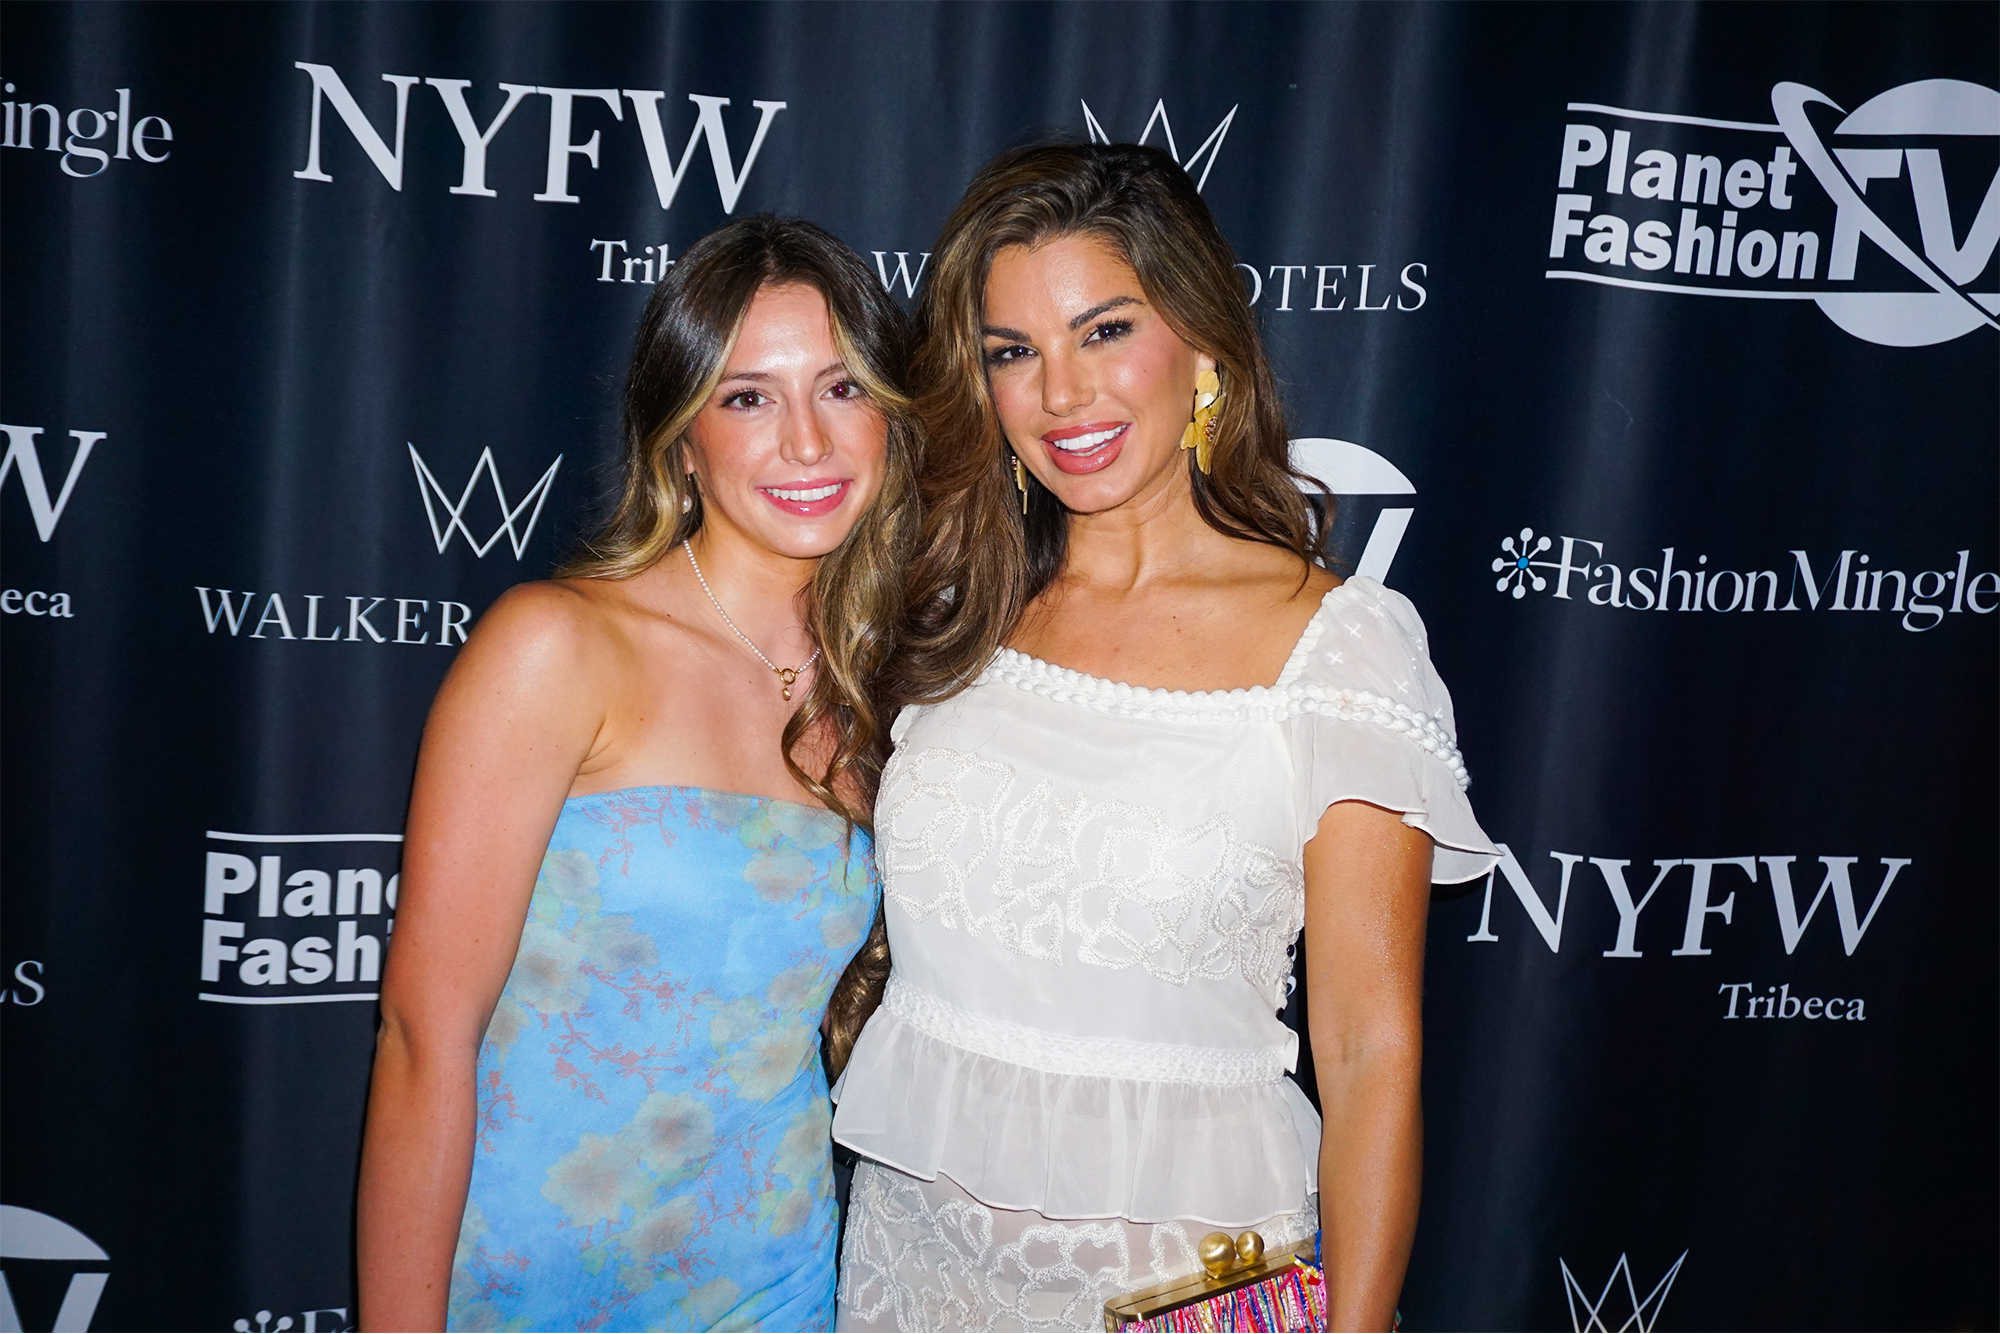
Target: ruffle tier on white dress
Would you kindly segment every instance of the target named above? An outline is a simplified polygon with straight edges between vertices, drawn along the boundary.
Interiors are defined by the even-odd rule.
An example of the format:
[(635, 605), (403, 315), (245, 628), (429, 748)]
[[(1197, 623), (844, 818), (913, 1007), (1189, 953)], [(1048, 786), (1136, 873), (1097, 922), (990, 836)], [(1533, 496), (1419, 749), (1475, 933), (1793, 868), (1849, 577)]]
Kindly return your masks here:
[(1396, 811), (1435, 841), (1434, 879), (1451, 882), (1486, 874), (1499, 856), (1468, 805), (1449, 696), (1429, 661), (1423, 625), (1408, 601), (1372, 579), (1355, 578), (1327, 594), (1273, 686), (1223, 692), (1160, 691), (1112, 683), (1003, 649), (974, 685), (946, 703), (904, 711), (877, 805), (876, 839), (895, 971), (884, 1003), (859, 1039), (836, 1095), (835, 1139), (915, 1179), (947, 1178), (984, 1205), (1062, 1219), (1239, 1229), (1297, 1213), (1315, 1192), (1320, 1120), (1285, 1072), (1296, 1065), (1296, 1036), (1277, 1018), (1305, 910), (1303, 851), (1328, 805), (1353, 798)]
[[(895, 983), (869, 1027), (866, 1073), (842, 1082), (839, 1137), (868, 1157), (924, 1180), (946, 1175), (988, 1205), (1064, 1219), (1122, 1218), (1139, 1223), (1182, 1221), (1229, 1229), (1254, 1225), (1299, 1203), (1316, 1188), (1320, 1118), (1273, 1052), (1247, 1064), (1271, 1071), (1270, 1077), (1195, 1080), (1051, 1070), (1000, 1058), (942, 1039), (924, 1011), (937, 1012), (938, 1004)], [(1183, 1047), (1158, 1064), (1211, 1065), (1240, 1053)], [(1105, 1052), (1105, 1066), (1145, 1067)]]

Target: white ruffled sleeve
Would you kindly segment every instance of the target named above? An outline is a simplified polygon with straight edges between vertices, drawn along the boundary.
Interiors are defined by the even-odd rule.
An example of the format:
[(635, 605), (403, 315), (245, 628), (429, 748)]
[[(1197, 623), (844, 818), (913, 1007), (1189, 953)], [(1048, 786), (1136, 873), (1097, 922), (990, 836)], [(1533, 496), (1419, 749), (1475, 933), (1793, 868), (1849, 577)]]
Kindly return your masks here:
[(1465, 791), (1470, 778), (1458, 750), (1450, 696), (1430, 661), (1424, 624), (1407, 598), (1368, 577), (1354, 577), (1328, 596), (1280, 681), (1297, 703), (1291, 725), (1299, 824), (1308, 839), (1329, 805), (1352, 798), (1402, 813), (1405, 823), (1426, 832), (1435, 843), (1433, 881), (1455, 884), (1484, 875), (1498, 862), (1499, 851), (1477, 823)]

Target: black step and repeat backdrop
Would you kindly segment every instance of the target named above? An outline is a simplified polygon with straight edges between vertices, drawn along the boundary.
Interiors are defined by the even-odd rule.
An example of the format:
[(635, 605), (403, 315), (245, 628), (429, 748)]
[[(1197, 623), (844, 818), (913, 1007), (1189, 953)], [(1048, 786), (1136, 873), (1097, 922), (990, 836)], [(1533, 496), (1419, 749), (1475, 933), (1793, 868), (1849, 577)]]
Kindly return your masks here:
[(1414, 597), (1456, 700), (1479, 813), (1509, 854), (1495, 875), (1438, 900), (1431, 921), (1426, 1199), (1403, 1307), (1407, 1328), (1993, 1328), (1996, 1311), (1996, 774), (2000, 455), (2000, 11), (1990, 5), (1537, 7), (1165, 5), (182, 6), (9, 4), (0, 10), (4, 727), (4, 1181), (0, 1183), (0, 1329), (342, 1330), (353, 1325), (352, 1194), (380, 965), (391, 940), (406, 790), (427, 702), (472, 623), (504, 587), (546, 574), (603, 487), (628, 339), (650, 285), (691, 241), (729, 216), (770, 210), (813, 217), (856, 246), (902, 299), (922, 284), (930, 241), (973, 168), (1000, 147), (1048, 133), (1162, 144), (1188, 167), (1227, 230), (1286, 388), (1299, 456), (1341, 495), (1340, 556)]

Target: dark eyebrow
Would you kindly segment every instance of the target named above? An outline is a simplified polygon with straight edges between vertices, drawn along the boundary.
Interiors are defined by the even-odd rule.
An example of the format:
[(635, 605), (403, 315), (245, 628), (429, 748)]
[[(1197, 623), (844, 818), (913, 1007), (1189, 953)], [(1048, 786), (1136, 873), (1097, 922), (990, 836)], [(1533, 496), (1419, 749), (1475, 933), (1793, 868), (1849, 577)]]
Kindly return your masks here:
[(1139, 299), (1129, 296), (1118, 296), (1105, 301), (1071, 319), (1068, 324), (1069, 330), (1074, 331), (1108, 311), (1125, 305), (1144, 305)]
[[(738, 381), (747, 381), (761, 383), (773, 382), (776, 378), (770, 374), (755, 370), (727, 371), (718, 383), (726, 383)], [(844, 372), (846, 368), (844, 361), (838, 360), (816, 372), (815, 380), (835, 372)]]
[[(1142, 300), (1129, 296), (1118, 296), (1107, 300), (1077, 315), (1070, 320), (1067, 327), (1073, 332), (1108, 311), (1125, 305), (1144, 305)], [(1011, 328), (987, 326), (982, 329), (982, 335), (1023, 343), (1033, 342), (1027, 335)]]

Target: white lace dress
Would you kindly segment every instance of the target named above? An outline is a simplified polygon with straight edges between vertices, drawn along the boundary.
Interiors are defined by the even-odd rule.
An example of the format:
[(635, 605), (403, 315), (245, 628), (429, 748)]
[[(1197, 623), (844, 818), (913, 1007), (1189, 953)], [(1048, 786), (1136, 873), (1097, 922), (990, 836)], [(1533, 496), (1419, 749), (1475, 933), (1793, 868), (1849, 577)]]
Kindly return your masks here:
[(1106, 1298), (1198, 1270), (1194, 1246), (1205, 1232), (1258, 1227), (1274, 1250), (1314, 1230), (1320, 1119), (1286, 1072), (1296, 1065), (1297, 1036), (1280, 1021), (1291, 948), (1304, 922), (1303, 848), (1329, 804), (1355, 798), (1396, 811), (1435, 841), (1434, 879), (1451, 883), (1486, 874), (1498, 856), (1468, 806), (1448, 695), (1429, 661), (1423, 624), (1406, 598), (1365, 577), (1328, 592), (1273, 686), (1223, 692), (1156, 691), (1095, 678), (1003, 648), (973, 686), (944, 704), (903, 711), (877, 805), (877, 851), (894, 966), (882, 1005), (861, 1034), (836, 1094), (835, 1138), (864, 1156), (852, 1187), (839, 1286), (840, 1329), (1099, 1329)]

